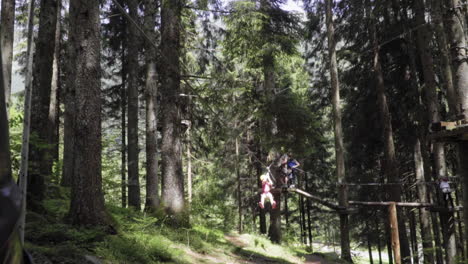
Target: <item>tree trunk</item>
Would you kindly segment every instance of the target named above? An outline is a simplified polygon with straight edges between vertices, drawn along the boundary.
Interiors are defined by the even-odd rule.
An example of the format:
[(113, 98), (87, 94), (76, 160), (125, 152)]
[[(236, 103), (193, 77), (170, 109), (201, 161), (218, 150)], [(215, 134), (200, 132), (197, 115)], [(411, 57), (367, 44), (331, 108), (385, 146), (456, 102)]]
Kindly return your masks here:
[(371, 236), (370, 231), (368, 226), (366, 227), (367, 231), (366, 229), (367, 237), (367, 242), (368, 252), (369, 256), (370, 264), (373, 264), (374, 263), (373, 258), (372, 251), (371, 240)]
[[(419, 218), (421, 225), (421, 236), (423, 249), (424, 263), (429, 264), (434, 263), (433, 246), (433, 240), (430, 223), (430, 213), (427, 208), (420, 208)], [(419, 202), (424, 203), (428, 202), (427, 198), (428, 196), (427, 192), (426, 185), (421, 183), (425, 182), (424, 173), (424, 168), (423, 159), (421, 151), (421, 145), (419, 140), (417, 137), (414, 147), (415, 173), (416, 179), (416, 183), (420, 183), (417, 186), (417, 193)]]
[(14, 32), (15, 6), (15, 0), (1, 0), (0, 29), (0, 46), (2, 50), (3, 77), (5, 97), (7, 109), (9, 105), (11, 93), (12, 67), (13, 52)]
[[(453, 63), (453, 71), (455, 75), (455, 85), (457, 93), (459, 97), (460, 108), (460, 112), (463, 116), (464, 121), (468, 121), (468, 91), (467, 87), (468, 83), (468, 67), (466, 45), (466, 38), (463, 26), (464, 17), (460, 7), (461, 4), (459, 0), (448, 1), (448, 7), (449, 19), (448, 23), (449, 27), (448, 34), (451, 41), (450, 44)], [(459, 174), (463, 181), (463, 211), (465, 227), (465, 242), (468, 238), (468, 205), (468, 179), (468, 141), (462, 141), (458, 144), (459, 162)], [(465, 255), (468, 255), (468, 243), (465, 253)]]
[[(384, 76), (383, 76), (379, 53), (380, 51), (377, 34), (374, 16), (373, 12), (377, 12), (375, 7), (373, 11), (370, 5), (370, 1), (366, 1), (367, 12), (370, 17), (369, 26), (369, 34), (371, 38), (373, 49), (373, 70), (376, 77), (377, 101), (378, 101), (379, 113), (383, 128), (384, 154), (385, 165), (384, 166), (384, 172), (388, 182), (391, 183), (399, 182), (399, 173), (395, 154), (395, 150), (393, 136), (393, 131), (391, 121), (391, 116), (388, 108), (387, 99), (385, 92)], [(402, 259), (406, 262), (411, 261), (410, 251), (403, 214), (403, 210), (398, 210), (398, 224), (401, 253)], [(401, 189), (399, 185), (393, 185), (390, 189), (390, 200), (396, 202), (401, 202)]]
[[(333, 113), (334, 129), (335, 148), (336, 164), (336, 171), (339, 188), (338, 198), (339, 200), (339, 205), (346, 208), (348, 206), (347, 189), (343, 184), (346, 182), (345, 169), (345, 165), (343, 137), (341, 115), (340, 92), (336, 55), (334, 34), (333, 15), (332, 10), (333, 4), (333, 0), (326, 0), (326, 21), (327, 25), (328, 47), (332, 94)], [(350, 246), (349, 233), (348, 215), (340, 212), (340, 227), (341, 249), (341, 258), (349, 262), (352, 262)]]
[[(456, 213), (456, 220), (458, 232), (458, 237), (457, 235), (458, 241), (456, 242), (458, 242), (457, 246), (458, 250), (457, 252), (461, 252), (460, 253), (463, 260), (465, 258), (464, 245), (464, 238), (462, 224), (461, 213), (462, 212), (458, 211)], [(455, 188), (455, 204), (456, 206), (460, 204), (459, 194), (458, 188)]]
[[(306, 206), (307, 214), (307, 224), (308, 234), (309, 244), (312, 250), (312, 233), (311, 214), (311, 202), (308, 198), (307, 200), (307, 208)], [(309, 193), (310, 192), (309, 183), (309, 179), (308, 174), (309, 173), (305, 172), (305, 191), (306, 189)]]
[[(417, 33), (417, 41), (419, 49), (420, 58), (422, 65), (425, 87), (426, 92), (424, 96), (428, 111), (428, 119), (429, 123), (439, 122), (440, 118), (434, 69), (432, 56), (429, 44), (432, 38), (431, 34), (427, 29), (427, 27), (419, 27)], [(444, 243), (446, 250), (446, 260), (448, 264), (454, 263), (456, 255), (456, 239), (454, 229), (450, 228), (447, 225), (449, 224), (448, 219), (454, 218), (445, 214), (447, 213), (441, 213), (441, 223), (444, 235)], [(433, 142), (434, 172), (436, 176), (446, 175), (445, 155), (443, 143), (439, 142)], [(415, 5), (416, 21), (419, 26), (425, 23), (425, 11), (424, 2), (421, 0), (416, 0)]]
[(301, 228), (301, 236), (303, 239), (303, 243), (306, 244), (307, 244), (307, 227), (306, 223), (305, 204), (305, 200), (303, 196), (301, 196), (300, 199), (300, 212), (301, 222), (300, 220)]
[(162, 151), (162, 199), (163, 205), (167, 213), (174, 216), (174, 224), (179, 225), (184, 225), (188, 224), (188, 218), (183, 219), (183, 214), (185, 210), (184, 189), (184, 178), (182, 170), (182, 162), (181, 157), (182, 153), (181, 142), (182, 131), (181, 130), (181, 105), (179, 97), (180, 91), (180, 61), (179, 63), (181, 45), (180, 41), (181, 21), (181, 12), (184, 0), (163, 0), (161, 12), (161, 50), (163, 66), (161, 71), (162, 81), (162, 121), (163, 131), (161, 151)]
[(271, 209), (270, 218), (270, 225), (268, 231), (268, 236), (273, 243), (277, 243), (277, 244), (281, 243), (282, 236), (281, 227), (281, 192), (273, 192), (273, 197), (276, 202), (276, 207), (275, 209)]
[[(139, 47), (138, 38), (138, 31), (136, 27), (133, 23), (127, 23), (128, 27), (128, 39), (127, 43), (128, 49), (128, 111), (128, 205), (140, 211), (141, 204), (140, 197), (139, 170), (138, 116), (139, 107), (138, 94), (138, 74), (139, 70), (138, 59), (138, 51)], [(130, 16), (134, 21), (138, 21), (138, 4), (137, 0), (127, 0)]]
[[(270, 224), (268, 232), (268, 236), (273, 243), (281, 243), (282, 236), (281, 223), (281, 192), (273, 192), (273, 197), (276, 202), (276, 208), (271, 210), (270, 217)], [(281, 157), (279, 157), (274, 160), (270, 166), (270, 171), (275, 181), (276, 182), (280, 182), (280, 178), (284, 176), (283, 175), (281, 169)]]
[[(4, 74), (3, 69), (3, 64), (0, 64), (0, 186), (3, 186), (8, 183), (12, 180), (12, 174), (11, 159), (9, 137), (9, 127), (7, 115), (7, 109), (5, 97), (5, 83), (3, 78)], [(2, 54), (3, 50), (0, 48), (0, 59)]]
[(307, 200), (307, 221), (308, 239), (308, 244), (312, 249), (312, 242), (313, 244), (312, 237), (312, 231), (311, 214), (310, 212), (311, 208), (310, 200)]
[(71, 199), (69, 216), (73, 224), (82, 225), (104, 225), (108, 222), (104, 201), (104, 196), (102, 190), (101, 167), (101, 153), (102, 149), (101, 138), (101, 91), (100, 42), (100, 16), (99, 4), (93, 0), (71, 0), (69, 13), (70, 25), (69, 42), (75, 56), (75, 65), (71, 68), (75, 94), (74, 98), (76, 111), (73, 115), (73, 134), (74, 138), (73, 151), (74, 176), (72, 180)]
[(54, 128), (50, 127), (49, 112), (51, 92), (53, 62), (55, 46), (55, 38), (58, 7), (58, 0), (41, 0), (38, 36), (36, 42), (36, 48), (34, 60), (33, 83), (31, 117), (31, 135), (33, 140), (31, 141), (29, 155), (28, 200), (28, 204), (37, 209), (34, 205), (43, 200), (45, 195), (47, 178), (51, 176), (53, 161), (53, 148), (48, 144), (50, 133), (52, 133)]
[(28, 4), (28, 24), (27, 47), (26, 75), (25, 82), (25, 92), (24, 107), (23, 128), (22, 142), (21, 155), (21, 160), (19, 176), (19, 186), (22, 196), (21, 214), (19, 226), (20, 239), (22, 244), (24, 244), (25, 223), (26, 211), (26, 200), (28, 171), (28, 167), (30, 132), (31, 101), (32, 91), (32, 71), (34, 43), (33, 39), (34, 17), (34, 10), (35, 2), (34, 0), (30, 0)]
[(379, 221), (377, 220), (381, 217), (376, 217), (375, 219), (376, 226), (377, 242), (377, 246), (379, 258), (379, 264), (382, 264), (382, 258), (381, 241), (381, 237), (379, 225)]
[[(125, 52), (126, 52), (126, 44), (125, 37), (122, 41), (121, 62), (122, 63), (121, 76), (121, 89), (120, 93), (121, 103), (121, 139), (122, 143), (121, 148), (121, 170), (120, 168), (121, 176), (121, 197), (122, 207), (125, 208), (127, 207), (127, 189), (128, 185), (127, 180), (127, 142), (126, 144), (127, 136), (126, 132), (127, 128), (126, 118), (127, 102), (127, 92), (126, 88), (127, 80), (127, 64)], [(127, 20), (123, 19), (123, 23), (124, 31), (126, 26), (126, 21)]]
[(243, 231), (243, 222), (242, 207), (242, 203), (241, 182), (240, 167), (239, 152), (239, 140), (237, 137), (235, 140), (235, 156), (236, 154), (235, 161), (235, 167), (237, 181), (237, 185), (238, 213), (239, 220), (238, 225), (238, 231), (240, 235)]
[[(448, 39), (450, 40), (451, 56), (453, 63), (453, 72), (455, 75), (455, 80), (456, 94), (459, 98), (460, 110), (460, 114), (464, 115), (465, 120), (468, 120), (468, 89), (466, 89), (468, 82), (468, 63), (466, 59), (467, 54), (466, 47), (466, 38), (463, 26), (464, 17), (462, 13), (461, 4), (459, 0), (445, 1), (449, 4), (447, 6), (448, 20)], [(466, 212), (468, 212), (467, 208)]]
[[(145, 211), (155, 211), (159, 206), (160, 201), (159, 194), (159, 183), (160, 179), (158, 175), (158, 147), (157, 142), (158, 138), (157, 123), (157, 99), (158, 79), (156, 65), (156, 49), (153, 43), (146, 42), (145, 45), (147, 51), (145, 55), (147, 71), (146, 74), (146, 85), (145, 89), (146, 93), (146, 169), (147, 173), (146, 178), (146, 200)], [(145, 0), (144, 4), (145, 10), (144, 9), (145, 14), (144, 18), (145, 24), (145, 31), (147, 35), (152, 37), (152, 39), (156, 39), (155, 33), (157, 9), (157, 0)]]
[(59, 129), (60, 99), (60, 69), (61, 25), (61, 0), (57, 0), (57, 20), (55, 34), (55, 43), (53, 59), (52, 72), (52, 76), (51, 89), (49, 111), (48, 117), (49, 137), (48, 143), (50, 147), (50, 152), (52, 156), (52, 164), (58, 161), (59, 157)]
[(458, 95), (455, 89), (453, 77), (452, 66), (450, 59), (450, 55), (448, 50), (448, 46), (446, 34), (444, 27), (443, 18), (441, 9), (441, 5), (443, 1), (437, 0), (432, 0), (431, 5), (431, 15), (434, 27), (435, 32), (435, 36), (439, 50), (440, 57), (440, 61), (443, 79), (443, 84), (445, 85), (447, 93), (447, 99), (449, 107), (449, 115), (453, 118), (459, 115), (460, 111), (460, 105)]
[(409, 212), (410, 216), (410, 228), (411, 246), (413, 257), (413, 263), (419, 263), (418, 240), (417, 242), (417, 224), (416, 220), (415, 211), (412, 210)]
[[(75, 89), (74, 78), (68, 78), (68, 79), (65, 85), (64, 94), (63, 99), (64, 97), (64, 144), (63, 157), (62, 176), (61, 185), (65, 187), (71, 187), (75, 172), (74, 155), (74, 145), (75, 135), (74, 126), (75, 128), (74, 120), (74, 116), (76, 112), (75, 105)], [(75, 66), (76, 60), (75, 50), (69, 42), (67, 49), (67, 59), (65, 71), (67, 76), (73, 76), (72, 72), (73, 72)]]

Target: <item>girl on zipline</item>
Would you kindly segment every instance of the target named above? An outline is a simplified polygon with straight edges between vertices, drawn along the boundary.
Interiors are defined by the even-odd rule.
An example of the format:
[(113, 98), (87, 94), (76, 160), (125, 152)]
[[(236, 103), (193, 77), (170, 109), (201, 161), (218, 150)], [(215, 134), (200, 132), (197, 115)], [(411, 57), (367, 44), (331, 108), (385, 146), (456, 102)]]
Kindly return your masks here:
[(260, 179), (262, 182), (262, 190), (261, 199), (259, 203), (259, 205), (263, 210), (264, 206), (264, 203), (266, 198), (268, 198), (271, 203), (273, 209), (277, 208), (276, 207), (276, 202), (275, 202), (272, 194), (270, 191), (273, 186), (273, 183), (270, 177), (269, 172), (265, 173), (266, 174), (261, 175)]

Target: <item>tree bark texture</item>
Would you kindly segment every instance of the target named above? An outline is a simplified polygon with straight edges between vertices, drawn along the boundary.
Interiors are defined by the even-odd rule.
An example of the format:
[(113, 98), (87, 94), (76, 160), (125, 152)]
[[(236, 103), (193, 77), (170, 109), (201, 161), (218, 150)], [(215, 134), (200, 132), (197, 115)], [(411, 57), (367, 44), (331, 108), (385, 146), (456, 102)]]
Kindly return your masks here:
[(273, 192), (273, 197), (276, 202), (276, 207), (275, 209), (271, 208), (270, 219), (270, 224), (268, 230), (268, 236), (273, 243), (277, 243), (277, 244), (281, 243), (282, 236), (281, 227), (281, 192), (275, 192), (274, 194)]
[[(121, 125), (121, 167), (120, 171), (121, 175), (121, 199), (122, 207), (125, 208), (127, 207), (127, 189), (128, 185), (127, 178), (127, 124), (126, 120), (127, 112), (127, 68), (128, 70), (126, 53), (127, 51), (127, 42), (125, 36), (122, 40), (121, 61), (121, 85), (120, 89)], [(128, 25), (126, 26), (127, 20), (122, 17), (121, 20), (121, 29), (124, 33)], [(119, 2), (120, 6), (124, 3)], [(122, 2), (125, 0), (121, 0)]]
[(73, 134), (74, 138), (73, 151), (74, 178), (72, 178), (71, 201), (69, 216), (73, 224), (82, 225), (104, 225), (108, 222), (104, 202), (104, 196), (102, 190), (101, 165), (101, 153), (102, 149), (101, 138), (101, 83), (100, 78), (101, 74), (100, 61), (100, 16), (99, 3), (93, 0), (71, 0), (69, 13), (70, 19), (70, 37), (69, 42), (76, 58), (74, 66), (71, 70), (76, 74), (73, 74), (75, 110), (73, 117)]
[[(3, 66), (4, 65), (0, 64), (0, 186), (3, 186), (11, 181), (12, 179), (11, 159), (9, 137), (9, 128), (7, 116), (7, 109), (5, 97), (5, 83), (3, 79), (4, 74), (3, 71)], [(2, 54), (2, 50), (0, 48), (0, 59)]]
[(237, 182), (237, 190), (238, 220), (238, 231), (240, 235), (243, 231), (243, 216), (242, 203), (241, 180), (240, 167), (239, 139), (240, 138), (236, 137), (235, 142), (235, 167)]
[(121, 77), (122, 81), (120, 94), (121, 100), (121, 139), (122, 143), (121, 148), (121, 170), (120, 168), (121, 176), (121, 197), (122, 207), (125, 208), (127, 207), (127, 140), (127, 125), (126, 121), (127, 105), (127, 98), (126, 86), (127, 72), (125, 51), (126, 51), (125, 45), (125, 41), (123, 41), (122, 54), (121, 58), (122, 62)]
[[(453, 72), (455, 76), (455, 87), (459, 98), (460, 108), (460, 112), (463, 116), (464, 121), (468, 121), (468, 74), (467, 49), (466, 37), (463, 26), (464, 16), (461, 7), (461, 2), (457, 0), (448, 1), (448, 36), (452, 58)], [(467, 163), (468, 159), (468, 145), (467, 141), (462, 141), (458, 144), (459, 164), (460, 176), (463, 180), (463, 204), (465, 205), (463, 209), (465, 232), (464, 231), (465, 241), (468, 241), (468, 205), (468, 179), (468, 167)], [(468, 243), (466, 246), (465, 253), (468, 257)]]
[[(334, 131), (336, 166), (336, 171), (338, 183), (339, 185), (345, 183), (345, 168), (344, 149), (341, 115), (340, 90), (339, 84), (336, 51), (336, 46), (334, 33), (333, 14), (332, 10), (333, 4), (333, 0), (326, 0), (326, 21), (327, 27), (329, 62), (331, 82), (334, 130)], [(349, 231), (348, 214), (340, 214), (340, 227), (341, 249), (341, 258), (352, 263), (349, 235)], [(344, 186), (340, 186), (338, 195), (339, 205), (343, 207), (347, 207), (347, 188)]]
[(2, 49), (3, 79), (4, 83), (5, 95), (6, 104), (8, 109), (11, 95), (12, 67), (13, 52), (14, 32), (15, 6), (16, 0), (1, 0), (0, 29), (0, 45)]
[(162, 97), (162, 124), (163, 130), (161, 151), (162, 155), (162, 202), (166, 212), (175, 217), (175, 224), (184, 224), (188, 223), (188, 219), (184, 219), (183, 214), (185, 210), (184, 187), (184, 176), (182, 170), (182, 161), (181, 157), (182, 153), (181, 142), (182, 133), (181, 120), (181, 103), (179, 98), (180, 90), (180, 62), (179, 62), (181, 43), (180, 42), (181, 18), (181, 12), (184, 0), (163, 0), (161, 7), (161, 53), (162, 69), (161, 73), (162, 85), (161, 89)]
[(440, 64), (443, 75), (443, 83), (445, 86), (447, 94), (447, 99), (449, 107), (449, 115), (453, 118), (460, 114), (460, 107), (459, 98), (456, 90), (455, 89), (452, 69), (452, 65), (450, 55), (448, 48), (448, 43), (445, 29), (443, 21), (442, 9), (441, 5), (443, 1), (437, 0), (432, 0), (431, 5), (431, 15), (434, 27), (435, 33), (435, 39), (436, 39), (440, 54)]
[(460, 105), (460, 114), (464, 115), (465, 120), (468, 120), (468, 91), (467, 87), (468, 83), (468, 68), (466, 44), (466, 38), (463, 26), (464, 17), (461, 6), (461, 1), (457, 0), (449, 0), (447, 5), (448, 21), (448, 38), (450, 41), (450, 46), (453, 70), (455, 77), (455, 85)]
[[(138, 31), (134, 23), (127, 23), (128, 27), (127, 35), (128, 37), (127, 45), (128, 49), (128, 101), (128, 181), (128, 205), (137, 209), (140, 210), (141, 205), (140, 194), (139, 171), (139, 156), (138, 123), (138, 112), (139, 108), (138, 91), (138, 74), (139, 70), (138, 59), (138, 50), (139, 46)], [(127, 0), (130, 16), (134, 21), (138, 21), (138, 4), (137, 0)]]
[(19, 230), (21, 243), (24, 244), (25, 223), (26, 213), (26, 200), (28, 171), (30, 132), (31, 101), (32, 93), (32, 71), (33, 57), (34, 43), (33, 39), (34, 17), (34, 11), (35, 1), (31, 0), (28, 4), (28, 23), (27, 46), (27, 57), (26, 66), (25, 89), (24, 109), (22, 142), (21, 155), (21, 160), (18, 184), (22, 195), (21, 216), (19, 226), (20, 224)]
[(397, 211), (395, 203), (394, 203), (388, 206), (389, 213), (389, 220), (391, 232), (391, 241), (393, 252), (395, 263), (396, 264), (401, 264), (400, 242), (399, 235), (399, 226), (397, 218)]
[[(74, 152), (74, 142), (75, 138), (74, 131), (75, 123), (74, 116), (76, 112), (75, 105), (75, 87), (74, 78), (68, 78), (63, 89), (64, 111), (64, 140), (63, 161), (61, 185), (67, 187), (71, 187), (75, 173)], [(75, 70), (77, 52), (74, 46), (68, 43), (67, 48), (65, 68), (65, 74), (71, 76), (76, 74), (72, 72)]]
[(31, 138), (29, 155), (28, 190), (28, 205), (33, 204), (30, 202), (38, 202), (43, 200), (45, 195), (47, 178), (51, 175), (53, 162), (53, 148), (48, 144), (50, 135), (56, 129), (50, 126), (49, 113), (51, 90), (56, 27), (57, 20), (58, 4), (58, 0), (41, 0), (39, 20), (39, 28), (34, 59), (33, 78), (32, 104), (31, 109)]
[[(281, 191), (277, 192), (273, 192), (273, 197), (276, 203), (276, 208), (271, 210), (270, 217), (270, 225), (268, 231), (268, 236), (273, 243), (281, 243), (282, 238), (281, 221)], [(283, 175), (281, 169), (281, 156), (275, 159), (270, 167), (270, 171), (272, 175), (276, 182), (280, 182), (280, 178), (284, 176)]]
[[(158, 156), (157, 152), (158, 148), (157, 115), (157, 106), (158, 80), (156, 64), (156, 49), (153, 43), (145, 43), (146, 53), (146, 81), (145, 85), (146, 107), (146, 170), (146, 201), (145, 210), (152, 211), (159, 207), (159, 183), (160, 179), (158, 175)], [(147, 35), (152, 37), (152, 39), (156, 39), (155, 33), (157, 9), (157, 0), (145, 0), (144, 4), (145, 8), (144, 13), (145, 31)]]
[[(420, 208), (419, 218), (420, 222), (421, 232), (421, 237), (423, 249), (423, 255), (424, 263), (430, 264), (434, 263), (433, 246), (433, 239), (431, 230), (430, 219), (430, 211), (426, 208)], [(416, 183), (420, 183), (425, 182), (424, 175), (424, 168), (423, 159), (421, 151), (421, 146), (420, 142), (417, 137), (414, 147), (415, 173), (416, 179)], [(419, 202), (424, 203), (428, 203), (427, 196), (427, 189), (425, 184), (417, 184), (417, 193)]]
[(50, 131), (48, 143), (51, 149), (52, 162), (58, 161), (59, 155), (59, 129), (60, 99), (60, 95), (59, 97), (60, 89), (60, 67), (61, 31), (61, 19), (60, 21), (61, 14), (60, 10), (62, 5), (61, 0), (57, 0), (57, 18), (55, 34), (55, 43), (53, 59), (52, 70), (52, 74), (51, 89), (49, 111), (48, 120), (48, 124)]
[[(435, 78), (434, 66), (430, 44), (432, 38), (431, 34), (426, 26), (420, 26), (417, 31), (417, 39), (418, 49), (422, 66), (424, 81), (425, 96), (423, 97), (428, 110), (428, 119), (429, 123), (435, 123), (440, 121), (440, 114), (437, 93), (437, 86)], [(433, 149), (434, 159), (434, 168), (436, 175), (446, 175), (445, 156), (443, 143), (436, 142)], [(419, 25), (425, 24), (424, 12), (425, 8), (423, 0), (416, 0), (415, 2), (416, 23)]]

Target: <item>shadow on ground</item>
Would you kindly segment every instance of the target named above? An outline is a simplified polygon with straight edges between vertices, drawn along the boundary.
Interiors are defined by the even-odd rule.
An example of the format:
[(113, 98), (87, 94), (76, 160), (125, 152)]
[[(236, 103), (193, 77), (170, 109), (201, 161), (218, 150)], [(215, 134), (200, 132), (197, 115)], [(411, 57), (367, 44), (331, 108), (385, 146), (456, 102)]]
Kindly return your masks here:
[(278, 263), (293, 264), (296, 262), (289, 262), (282, 258), (272, 257), (268, 257), (266, 256), (253, 251), (247, 250), (240, 247), (238, 247), (232, 252), (236, 255), (248, 262), (245, 263), (257, 263), (261, 264), (268, 263)]

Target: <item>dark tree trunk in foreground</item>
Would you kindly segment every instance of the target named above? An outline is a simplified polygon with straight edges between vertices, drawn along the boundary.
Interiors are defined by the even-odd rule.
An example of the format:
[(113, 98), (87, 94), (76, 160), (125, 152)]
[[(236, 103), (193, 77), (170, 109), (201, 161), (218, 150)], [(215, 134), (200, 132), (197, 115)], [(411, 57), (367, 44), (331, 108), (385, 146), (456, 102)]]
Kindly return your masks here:
[(71, 0), (69, 13), (70, 19), (70, 44), (76, 59), (72, 69), (73, 75), (75, 110), (73, 114), (74, 122), (74, 141), (73, 152), (74, 176), (72, 180), (71, 197), (71, 202), (69, 216), (74, 225), (106, 225), (107, 219), (102, 189), (101, 168), (101, 153), (102, 149), (101, 138), (101, 87), (100, 78), (101, 74), (100, 61), (100, 16), (99, 3), (94, 0)]
[[(0, 62), (0, 187), (12, 180), (11, 157), (10, 153), (9, 132), (9, 128), (7, 116), (7, 109), (5, 97), (5, 92), (3, 76), (3, 66)], [(2, 51), (0, 48), (0, 59), (1, 57)]]
[(53, 161), (53, 148), (48, 144), (51, 132), (53, 134), (56, 128), (50, 127), (49, 116), (54, 52), (55, 48), (55, 41), (58, 6), (58, 0), (41, 0), (40, 14), (39, 19), (39, 30), (36, 42), (36, 47), (34, 60), (32, 101), (31, 116), (31, 135), (32, 139), (30, 145), (29, 159), (28, 196), (28, 206), (36, 204), (44, 199), (47, 178), (51, 176)]
[[(62, 98), (64, 99), (64, 142), (63, 161), (62, 174), (61, 185), (67, 187), (71, 187), (74, 176), (75, 169), (74, 158), (74, 151), (73, 153), (75, 136), (74, 126), (75, 102), (75, 93), (74, 78), (68, 78), (65, 84), (65, 87)], [(65, 70), (67, 75), (73, 71), (75, 64), (76, 60), (75, 51), (73, 47), (68, 43), (67, 52), (67, 58), (66, 66)]]
[[(157, 96), (158, 84), (156, 66), (156, 43), (151, 43), (145, 42), (146, 54), (145, 53), (146, 62), (146, 85), (145, 89), (146, 105), (146, 190), (146, 198), (145, 211), (153, 211), (159, 207), (159, 186), (157, 144)], [(144, 4), (145, 8), (145, 16), (144, 18), (146, 34), (156, 41), (155, 31), (156, 23), (157, 5), (156, 0), (145, 0)]]
[(28, 25), (26, 61), (26, 68), (24, 100), (24, 106), (23, 129), (21, 152), (21, 160), (18, 184), (22, 195), (21, 216), (19, 224), (19, 230), (21, 242), (24, 244), (26, 209), (26, 198), (27, 188), (29, 148), (30, 136), (30, 126), (32, 87), (32, 72), (33, 56), (34, 44), (33, 39), (34, 17), (34, 7), (35, 1), (31, 0), (28, 4)]
[(7, 109), (9, 104), (11, 93), (12, 66), (13, 52), (14, 30), (15, 6), (15, 0), (1, 0), (0, 29), (0, 46), (2, 49), (2, 58), (4, 89)]
[[(128, 205), (139, 210), (141, 205), (140, 196), (139, 171), (139, 160), (138, 131), (138, 111), (139, 107), (138, 96), (138, 49), (139, 45), (138, 30), (132, 22), (127, 23), (128, 27), (127, 35), (128, 39), (127, 43), (128, 49), (128, 101)], [(137, 0), (127, 0), (130, 15), (134, 21), (138, 21), (138, 4)]]
[(162, 124), (163, 130), (161, 151), (162, 157), (162, 203), (167, 213), (174, 216), (174, 224), (179, 225), (183, 225), (188, 223), (188, 219), (184, 219), (185, 204), (184, 193), (184, 177), (182, 169), (182, 162), (181, 157), (182, 153), (181, 142), (182, 133), (181, 129), (181, 105), (179, 96), (180, 92), (180, 62), (179, 62), (181, 43), (180, 42), (181, 18), (181, 13), (184, 0), (163, 0), (161, 7), (161, 54), (162, 68), (161, 74), (162, 82), (161, 90), (162, 96)]
[[(280, 243), (282, 238), (281, 221), (281, 192), (277, 191), (272, 193), (276, 204), (276, 209), (271, 209), (270, 216), (270, 225), (268, 231), (268, 236), (272, 242), (276, 243)], [(270, 171), (274, 180), (278, 183), (280, 182), (280, 178), (284, 176), (283, 175), (280, 167), (282, 162), (280, 162), (281, 156), (275, 159), (270, 167)]]
[[(370, 17), (369, 24), (369, 34), (371, 38), (373, 50), (373, 71), (376, 77), (377, 100), (379, 109), (380, 119), (382, 123), (383, 131), (382, 130), (384, 145), (384, 173), (389, 183), (395, 183), (399, 182), (399, 173), (396, 159), (394, 142), (393, 137), (393, 131), (391, 121), (391, 117), (387, 102), (387, 98), (385, 92), (384, 76), (383, 75), (379, 52), (380, 52), (379, 44), (377, 39), (376, 22), (374, 14), (378, 8), (376, 7), (372, 8), (370, 5), (370, 1), (366, 1), (367, 12)], [(401, 248), (401, 256), (405, 263), (411, 259), (409, 244), (404, 220), (405, 218), (402, 210), (398, 210), (398, 223), (399, 237)], [(390, 201), (401, 202), (401, 189), (399, 185), (395, 185), (389, 188)]]
[[(328, 41), (328, 48), (332, 93), (333, 114), (334, 128), (335, 149), (336, 163), (336, 173), (339, 186), (338, 197), (340, 207), (348, 207), (346, 186), (342, 184), (346, 183), (345, 174), (345, 165), (343, 137), (341, 117), (340, 92), (335, 45), (336, 47), (334, 32), (333, 15), (332, 10), (333, 4), (333, 0), (326, 0), (326, 17)], [(340, 213), (340, 227), (341, 249), (341, 258), (349, 262), (352, 262), (349, 236), (349, 230), (348, 215), (344, 213)]]

